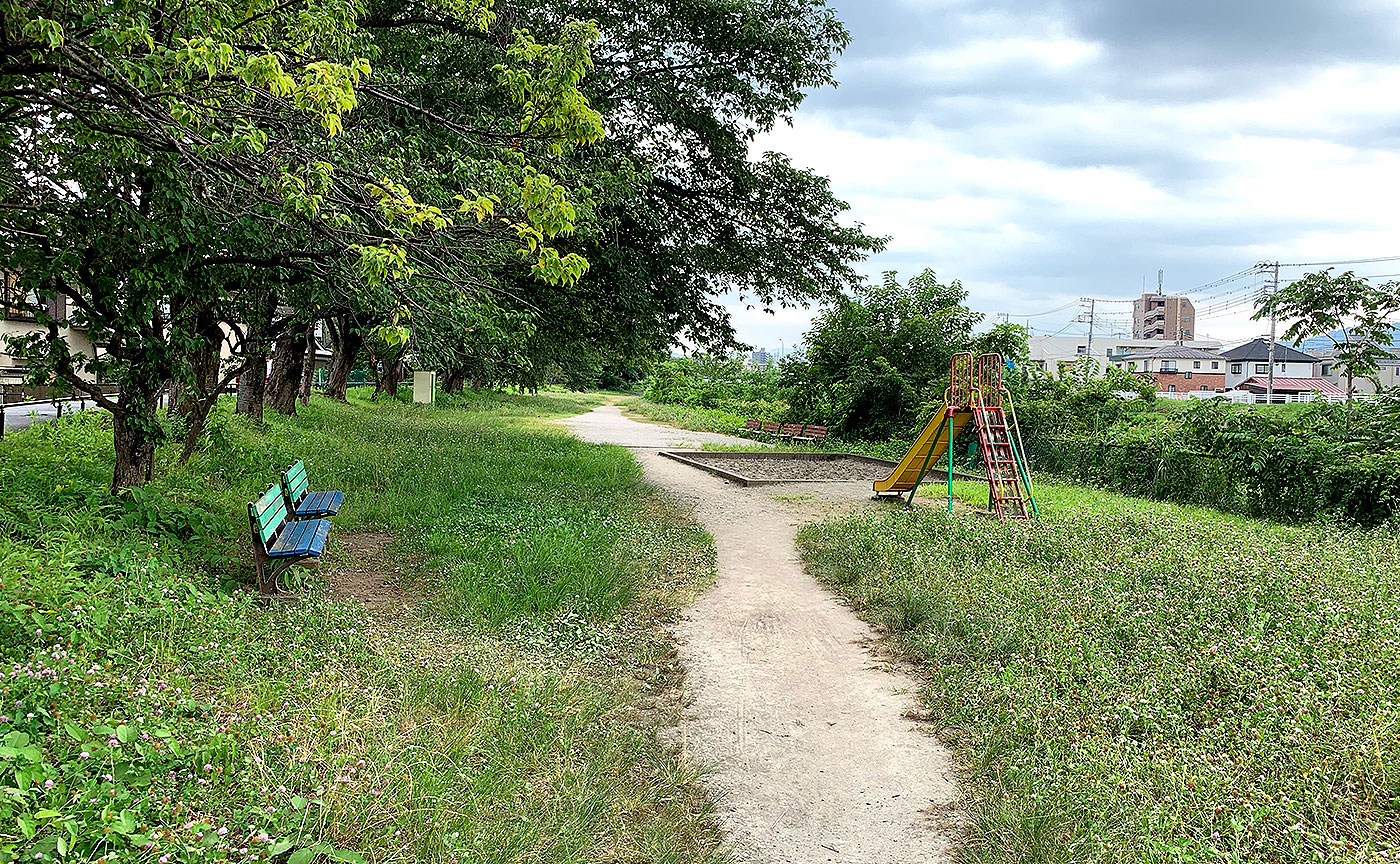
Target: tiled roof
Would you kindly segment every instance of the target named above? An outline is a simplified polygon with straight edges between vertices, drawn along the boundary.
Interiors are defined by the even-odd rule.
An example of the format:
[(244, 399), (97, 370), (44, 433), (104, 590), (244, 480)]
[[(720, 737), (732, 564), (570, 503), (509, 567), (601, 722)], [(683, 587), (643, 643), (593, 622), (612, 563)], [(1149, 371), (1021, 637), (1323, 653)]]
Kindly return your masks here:
[[(1273, 382), (1274, 392), (1288, 392), (1307, 393), (1316, 391), (1326, 395), (1345, 395), (1345, 391), (1326, 379), (1320, 378), (1299, 378), (1275, 376)], [(1268, 387), (1268, 376), (1253, 376), (1240, 383), (1237, 388), (1266, 392)]]
[[(1269, 358), (1268, 339), (1260, 338), (1222, 353), (1221, 356), (1233, 362), (1267, 362)], [(1316, 362), (1318, 358), (1281, 343), (1276, 343), (1274, 363)]]
[(1175, 345), (1162, 346), (1164, 347), (1129, 354), (1125, 359), (1130, 360), (1173, 359), (1208, 359), (1217, 360), (1221, 359), (1221, 355), (1201, 349)]

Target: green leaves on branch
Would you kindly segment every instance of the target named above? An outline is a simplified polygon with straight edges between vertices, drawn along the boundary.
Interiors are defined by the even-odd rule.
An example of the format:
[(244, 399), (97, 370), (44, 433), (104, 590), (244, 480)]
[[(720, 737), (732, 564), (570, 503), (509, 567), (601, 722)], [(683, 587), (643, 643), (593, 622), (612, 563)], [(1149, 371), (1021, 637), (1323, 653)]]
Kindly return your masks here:
[(604, 135), (601, 115), (593, 108), (578, 86), (593, 65), (589, 47), (599, 38), (597, 23), (574, 20), (564, 25), (555, 44), (539, 44), (527, 30), (516, 30), (514, 42), (507, 50), (507, 57), (514, 65), (501, 64), (495, 67), (501, 82), (515, 103), (523, 109), (520, 130), (523, 135), (543, 138), (550, 155), (559, 155), (570, 143), (585, 144), (600, 141)]

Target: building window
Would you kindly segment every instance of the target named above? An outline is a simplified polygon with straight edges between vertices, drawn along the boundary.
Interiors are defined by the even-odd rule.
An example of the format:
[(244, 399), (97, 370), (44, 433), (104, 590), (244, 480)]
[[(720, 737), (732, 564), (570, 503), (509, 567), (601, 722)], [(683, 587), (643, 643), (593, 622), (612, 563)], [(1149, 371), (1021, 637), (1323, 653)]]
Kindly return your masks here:
[(1082, 355), (1087, 354), (1087, 346), (1081, 345), (1077, 347), (1077, 354)]
[(1203, 385), (1199, 388), (1201, 392), (1205, 392), (1209, 390), (1209, 389), (1207, 385)]
[(1202, 361), (1193, 361), (1193, 369), (1202, 369)]
[(1185, 379), (1189, 379), (1188, 380), (1193, 378), (1193, 373), (1191, 372), (1185, 372), (1184, 375)]
[(1211, 366), (1212, 370), (1218, 370), (1220, 365), (1218, 361), (1212, 361)]
[(1267, 364), (1255, 364), (1255, 374), (1268, 374), (1269, 369)]
[(1160, 371), (1165, 372), (1176, 372), (1176, 362), (1173, 360), (1163, 360), (1160, 364)]
[(1322, 364), (1320, 370), (1320, 374), (1322, 377), (1326, 377), (1330, 375), (1331, 370), (1331, 366), (1328, 364)]
[(26, 292), (19, 284), (16, 274), (0, 272), (0, 288), (4, 288), (0, 295), (0, 312), (5, 319), (35, 321), (34, 308), (45, 306), (41, 301), (36, 288)]
[(1242, 364), (1237, 363), (1231, 364), (1230, 373), (1236, 375), (1242, 374)]
[(1169, 385), (1168, 386), (1168, 392), (1176, 392), (1176, 386), (1173, 384)]

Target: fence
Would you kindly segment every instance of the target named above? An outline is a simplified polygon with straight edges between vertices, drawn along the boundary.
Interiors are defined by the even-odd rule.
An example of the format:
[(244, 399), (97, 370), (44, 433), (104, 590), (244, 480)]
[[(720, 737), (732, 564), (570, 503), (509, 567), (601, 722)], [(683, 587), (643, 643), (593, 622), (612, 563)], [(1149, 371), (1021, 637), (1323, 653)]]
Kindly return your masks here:
[[(1182, 392), (1159, 392), (1156, 398), (1179, 401), (1209, 400), (1219, 398), (1234, 404), (1270, 404), (1268, 394), (1245, 391), (1229, 391), (1221, 393), (1210, 391), (1184, 391)], [(1318, 401), (1334, 403), (1344, 403), (1348, 401), (1346, 395), (1328, 394), (1313, 392), (1304, 394), (1289, 394), (1275, 393), (1272, 400), (1274, 404), (1294, 403), (1308, 403)], [(1369, 401), (1384, 397), (1374, 394), (1355, 393), (1351, 399), (1356, 402)], [(1137, 394), (1130, 394), (1135, 398)]]
[[(52, 406), (57, 416), (63, 416), (65, 406), (75, 405), (78, 411), (86, 410), (92, 399), (84, 394), (74, 396), (62, 395), (52, 387), (42, 386), (35, 387), (13, 384), (0, 384), (0, 440), (4, 437), (7, 410)], [(113, 397), (117, 395), (118, 389), (116, 385), (99, 385), (104, 395)]]

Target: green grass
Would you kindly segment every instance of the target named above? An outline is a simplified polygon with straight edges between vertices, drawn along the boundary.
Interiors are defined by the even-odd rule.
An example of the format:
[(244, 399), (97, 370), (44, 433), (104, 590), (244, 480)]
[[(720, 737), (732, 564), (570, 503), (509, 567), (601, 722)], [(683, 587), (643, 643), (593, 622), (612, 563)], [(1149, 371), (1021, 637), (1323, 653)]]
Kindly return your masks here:
[[(678, 676), (667, 625), (713, 573), (713, 542), (681, 513), (651, 493), (625, 450), (584, 445), (542, 421), (587, 410), (597, 398), (549, 394), (538, 397), (469, 396), (440, 407), (315, 401), (294, 420), (273, 416), (261, 431), (222, 410), (215, 419), (208, 452), (181, 469), (163, 448), (157, 482), (124, 500), (109, 497), (111, 425), (96, 413), (34, 427), (0, 443), (0, 690), (0, 860), (122, 862), (309, 860), (318, 852), (339, 860), (458, 862), (721, 861), (721, 839), (693, 775), (654, 736), (655, 725), (673, 722)], [(330, 593), (318, 577), (293, 576), (301, 603), (265, 605), (241, 587), (252, 579), (245, 506), (298, 457), (306, 459), (314, 488), (341, 488), (347, 496), (324, 568), (401, 569), (399, 581), (415, 600), (404, 611), (374, 611)], [(343, 541), (363, 530), (387, 532), (394, 542), (381, 552), (353, 552)]]
[(622, 408), (627, 415), (644, 422), (653, 422), (690, 430), (726, 434), (732, 434), (743, 429), (748, 418), (720, 410), (678, 405), (656, 403), (639, 396), (627, 396), (616, 400), (615, 404)]
[(799, 540), (807, 565), (887, 633), (925, 672), (928, 712), (960, 755), (973, 821), (962, 860), (969, 862), (1214, 862), (1393, 861), (1400, 848), (1400, 541), (1393, 532), (1286, 526), (1041, 482), (1042, 522), (1004, 525), (969, 513), (950, 518), (935, 507), (865, 516), (804, 529)]

